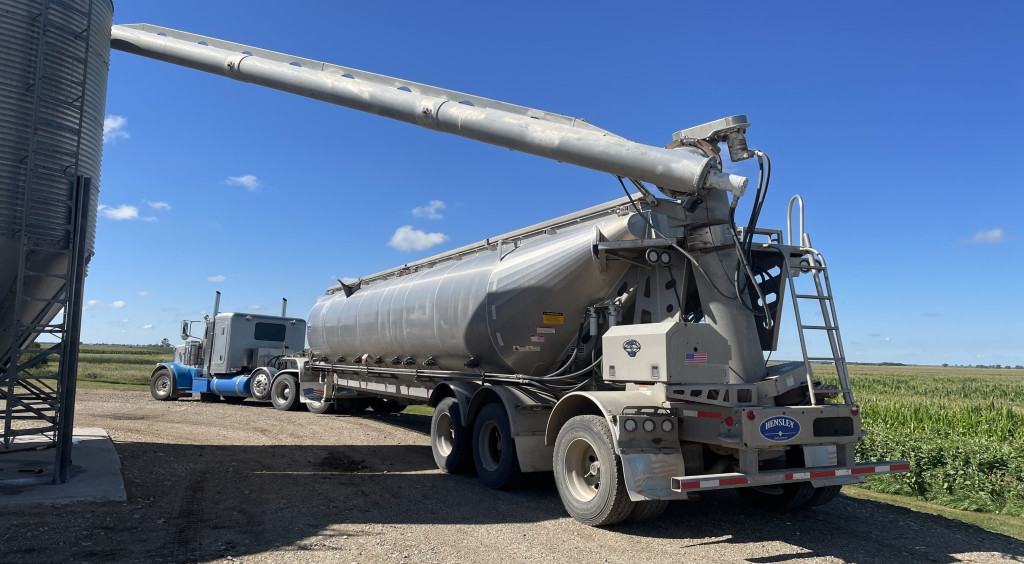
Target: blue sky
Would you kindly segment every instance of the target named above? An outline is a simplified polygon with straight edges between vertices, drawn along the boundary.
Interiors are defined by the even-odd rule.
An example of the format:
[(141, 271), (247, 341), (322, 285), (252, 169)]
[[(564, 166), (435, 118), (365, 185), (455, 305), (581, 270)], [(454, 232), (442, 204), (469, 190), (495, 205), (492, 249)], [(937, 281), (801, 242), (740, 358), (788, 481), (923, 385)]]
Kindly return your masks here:
[[(786, 7), (713, 3), (552, 3), (480, 4), (425, 9), (417, 3), (163, 1), (116, 1), (115, 23), (151, 23), (580, 117), (634, 141), (663, 146), (680, 129), (736, 113), (749, 115), (749, 144), (770, 154), (775, 170), (760, 226), (784, 228), (787, 199), (797, 192), (805, 198), (812, 241), (828, 258), (849, 360), (935, 364), (1024, 364), (1021, 300), (1024, 183), (1014, 171), (1024, 155), (1021, 8), (1019, 3), (786, 3)], [(613, 177), (114, 51), (107, 102), (108, 133), (104, 151), (97, 246), (87, 283), (84, 342), (149, 343), (176, 338), (178, 320), (212, 310), (214, 290), (224, 292), (222, 310), (279, 311), (280, 298), (288, 297), (290, 314), (305, 316), (315, 299), (339, 277), (358, 277), (615, 198), (622, 192)], [(785, 321), (777, 359), (800, 356), (791, 319)], [(756, 179), (756, 165), (747, 161), (734, 169)]]

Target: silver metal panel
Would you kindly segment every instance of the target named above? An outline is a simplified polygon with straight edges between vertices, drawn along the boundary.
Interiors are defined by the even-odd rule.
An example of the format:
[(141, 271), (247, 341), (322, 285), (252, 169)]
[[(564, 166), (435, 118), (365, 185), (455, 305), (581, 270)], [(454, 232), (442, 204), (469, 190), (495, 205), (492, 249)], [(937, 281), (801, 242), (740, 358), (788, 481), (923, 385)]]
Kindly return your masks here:
[[(214, 322), (214, 336), (210, 369), (212, 374), (229, 374), (255, 368), (253, 364), (259, 360), (261, 349), (276, 349), (277, 354), (294, 354), (304, 349), (306, 324), (301, 318), (295, 318), (239, 313), (221, 313), (216, 315)], [(257, 323), (284, 324), (286, 329), (284, 342), (255, 339), (255, 327)]]
[[(627, 220), (610, 210), (603, 215), (593, 216), (550, 234), (520, 240), (519, 246), (503, 245), (464, 258), (425, 265), (408, 275), (374, 278), (348, 297), (341, 291), (322, 296), (309, 314), (309, 344), (314, 354), (334, 363), (350, 364), (367, 354), (372, 365), (378, 356), (382, 365), (397, 357), (402, 362), (411, 357), (415, 367), (428, 368), (427, 359), (434, 359), (436, 369), (463, 370), (472, 357), (486, 371), (540, 374), (558, 361), (575, 341), (586, 308), (618, 290), (630, 265), (624, 261), (610, 263), (603, 271), (592, 251), (594, 227), (599, 226), (608, 238), (629, 236), (625, 227)], [(545, 313), (560, 315), (558, 322), (545, 323)]]

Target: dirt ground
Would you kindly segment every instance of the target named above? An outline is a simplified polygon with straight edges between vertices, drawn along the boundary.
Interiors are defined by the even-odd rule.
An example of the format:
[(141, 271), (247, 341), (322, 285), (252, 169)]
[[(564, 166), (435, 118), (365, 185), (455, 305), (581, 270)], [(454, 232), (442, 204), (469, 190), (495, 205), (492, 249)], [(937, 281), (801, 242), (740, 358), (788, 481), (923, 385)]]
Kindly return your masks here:
[(522, 489), (505, 493), (485, 489), (471, 476), (447, 476), (436, 470), (429, 448), (429, 417), (417, 415), (316, 416), (305, 411), (278, 412), (266, 404), (202, 404), (197, 401), (155, 402), (146, 393), (84, 390), (78, 395), (76, 425), (106, 428), (120, 453), (128, 503), (93, 503), (9, 509), (0, 518), (0, 563), (121, 562), (343, 563), (388, 562), (623, 562), (865, 562), (1024, 562), (1024, 543), (963, 523), (884, 504), (843, 497), (823, 507), (796, 514), (769, 514), (747, 507), (732, 491), (714, 492), (697, 501), (674, 503), (660, 520), (598, 530), (578, 524), (565, 514), (550, 474), (537, 475)]

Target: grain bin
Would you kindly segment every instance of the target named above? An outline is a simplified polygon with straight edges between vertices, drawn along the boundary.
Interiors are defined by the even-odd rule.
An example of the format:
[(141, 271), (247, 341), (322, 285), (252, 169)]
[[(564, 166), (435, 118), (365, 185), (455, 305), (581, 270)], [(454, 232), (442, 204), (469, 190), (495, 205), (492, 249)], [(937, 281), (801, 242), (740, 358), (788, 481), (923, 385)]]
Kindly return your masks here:
[(19, 340), (22, 347), (39, 336), (37, 331), (26, 330), (13, 322), (19, 308), (22, 324), (46, 324), (61, 310), (61, 297), (70, 254), (70, 235), (76, 180), (81, 175), (92, 179), (92, 197), (87, 219), (88, 233), (87, 257), (93, 253), (110, 47), (110, 31), (113, 9), (111, 0), (0, 0), (0, 330), (0, 365), (6, 364), (12, 341)]

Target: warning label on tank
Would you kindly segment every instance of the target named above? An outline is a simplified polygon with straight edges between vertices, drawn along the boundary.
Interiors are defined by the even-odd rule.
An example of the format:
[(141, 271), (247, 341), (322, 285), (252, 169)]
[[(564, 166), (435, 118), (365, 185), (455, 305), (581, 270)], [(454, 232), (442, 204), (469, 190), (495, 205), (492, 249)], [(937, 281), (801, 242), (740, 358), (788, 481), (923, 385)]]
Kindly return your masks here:
[(536, 334), (532, 334), (531, 337), (531, 342), (534, 342), (541, 343), (545, 341), (545, 337), (544, 335)]
[(518, 352), (538, 352), (542, 349), (538, 346), (513, 346), (513, 351)]
[(535, 327), (538, 334), (552, 334), (556, 333), (556, 328), (553, 326), (539, 325)]
[(542, 312), (542, 323), (550, 325), (559, 325), (564, 324), (564, 317), (562, 313), (558, 312)]

